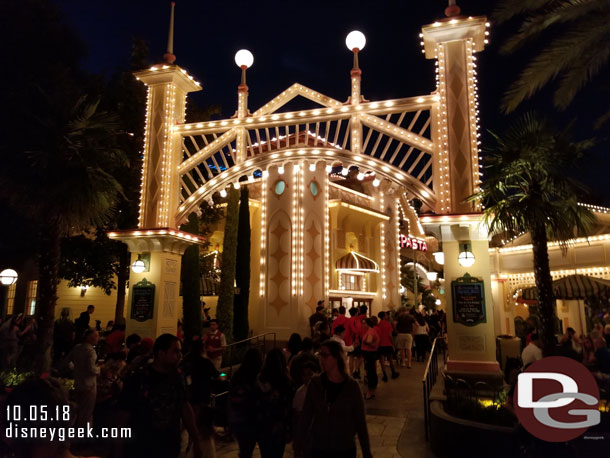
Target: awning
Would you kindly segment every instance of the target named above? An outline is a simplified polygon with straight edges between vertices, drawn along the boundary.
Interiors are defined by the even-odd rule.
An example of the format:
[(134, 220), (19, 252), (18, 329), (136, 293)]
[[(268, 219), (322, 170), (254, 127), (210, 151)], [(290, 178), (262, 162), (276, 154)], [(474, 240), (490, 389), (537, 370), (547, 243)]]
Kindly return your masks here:
[[(568, 300), (584, 299), (588, 297), (593, 297), (610, 298), (610, 280), (601, 279), (595, 277), (591, 277), (579, 274), (564, 277), (553, 281), (553, 292), (556, 298)], [(535, 286), (523, 289), (520, 299), (527, 301), (536, 301), (538, 298), (538, 291)]]
[(369, 272), (379, 272), (379, 268), (376, 262), (364, 256), (353, 251), (349, 252), (349, 253), (337, 260), (336, 265), (336, 270), (340, 271), (355, 272), (355, 273), (360, 272), (364, 273)]

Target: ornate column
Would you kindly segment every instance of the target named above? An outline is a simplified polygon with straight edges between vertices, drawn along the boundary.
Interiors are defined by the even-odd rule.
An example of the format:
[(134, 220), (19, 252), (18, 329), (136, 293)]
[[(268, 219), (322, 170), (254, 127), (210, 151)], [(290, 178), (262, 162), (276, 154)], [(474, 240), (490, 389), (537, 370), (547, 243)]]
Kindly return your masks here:
[(464, 200), (479, 190), (480, 178), (477, 113), (476, 58), (475, 53), (483, 50), (486, 40), (486, 28), (488, 24), (485, 17), (469, 17), (455, 16), (424, 26), (421, 33), (426, 59), (437, 59), (438, 86), (437, 90), (440, 98), (440, 108), (438, 113), (433, 113), (438, 151), (434, 168), (435, 174), (435, 189), (439, 198), (438, 213), (466, 213), (480, 210)]
[(185, 120), (186, 97), (189, 92), (199, 91), (202, 87), (186, 71), (173, 64), (175, 57), (172, 53), (172, 37), (173, 21), (171, 21), (168, 51), (164, 56), (165, 62), (135, 73), (136, 78), (144, 83), (148, 88), (139, 219), (138, 230), (112, 232), (108, 234), (110, 238), (122, 241), (127, 244), (132, 255), (132, 263), (141, 256), (146, 260), (146, 270), (140, 273), (130, 271), (130, 289), (126, 311), (127, 332), (153, 338), (165, 332), (176, 334), (178, 317), (182, 314), (178, 309), (181, 257), (188, 245), (203, 242), (200, 237), (176, 230), (176, 216), (180, 197), (180, 178), (176, 169), (182, 160), (181, 136), (173, 133), (173, 127)]
[[(463, 376), (474, 373), (487, 373), (488, 381), (499, 382), (499, 366), (495, 358), (494, 314), (488, 248), (488, 234), (480, 224), (480, 207), (466, 200), (479, 190), (480, 178), (476, 82), (476, 52), (484, 50), (488, 24), (485, 17), (463, 17), (454, 1), (445, 11), (448, 17), (423, 27), (421, 36), (426, 58), (437, 60), (439, 108), (433, 114), (434, 129), (437, 152), (434, 165), (435, 181), (434, 186), (439, 199), (436, 211), (439, 216), (421, 218), (428, 231), (439, 233), (444, 253), (445, 296), (447, 300), (447, 321), (449, 349), (447, 372)], [(466, 267), (457, 260), (466, 246), (475, 261)], [(455, 298), (452, 284), (456, 289)]]

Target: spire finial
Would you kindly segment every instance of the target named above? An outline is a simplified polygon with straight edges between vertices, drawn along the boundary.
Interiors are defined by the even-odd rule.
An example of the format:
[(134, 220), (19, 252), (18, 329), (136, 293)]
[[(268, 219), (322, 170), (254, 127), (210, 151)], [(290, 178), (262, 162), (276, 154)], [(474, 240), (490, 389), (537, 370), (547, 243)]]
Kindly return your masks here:
[(168, 40), (167, 51), (163, 57), (164, 61), (169, 64), (173, 64), (177, 58), (173, 53), (174, 24), (174, 16), (175, 2), (173, 1), (169, 4), (171, 5), (171, 9), (169, 27)]
[(456, 4), (456, 0), (449, 0), (448, 2), (448, 6), (445, 10), (445, 15), (448, 17), (452, 17), (457, 16), (459, 15), (461, 11), (460, 7)]

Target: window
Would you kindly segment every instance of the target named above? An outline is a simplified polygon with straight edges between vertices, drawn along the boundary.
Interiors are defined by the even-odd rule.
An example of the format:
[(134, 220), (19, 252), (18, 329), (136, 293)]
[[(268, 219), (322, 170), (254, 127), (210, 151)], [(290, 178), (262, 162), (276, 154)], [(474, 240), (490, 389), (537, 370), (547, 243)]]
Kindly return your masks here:
[(8, 316), (13, 314), (14, 306), (14, 302), (16, 293), (16, 289), (17, 283), (14, 283), (8, 287), (7, 297), (6, 308), (6, 315)]
[(37, 289), (38, 281), (30, 281), (28, 285), (28, 289), (26, 301), (26, 309), (27, 315), (34, 315), (36, 311), (37, 293)]
[(316, 197), (318, 193), (318, 185), (316, 181), (311, 181), (310, 186), (310, 190), (313, 196)]
[(362, 279), (365, 278), (361, 275), (357, 275), (346, 273), (340, 273), (340, 288), (343, 290), (360, 291), (362, 288)]
[(279, 180), (275, 183), (274, 190), (275, 194), (279, 196), (283, 194), (286, 188), (286, 184), (285, 181), (281, 180)]

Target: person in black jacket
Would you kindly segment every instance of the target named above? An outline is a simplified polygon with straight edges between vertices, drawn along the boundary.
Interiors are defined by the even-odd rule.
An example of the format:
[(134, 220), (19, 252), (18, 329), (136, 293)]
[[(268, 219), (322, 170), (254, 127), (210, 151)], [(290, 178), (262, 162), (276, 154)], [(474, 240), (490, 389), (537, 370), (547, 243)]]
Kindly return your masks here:
[(295, 437), (295, 458), (356, 458), (355, 436), (358, 435), (363, 458), (372, 458), (366, 420), (363, 396), (359, 383), (347, 374), (343, 349), (338, 342), (330, 340), (321, 344), (320, 356), (324, 372), (320, 375), (314, 376), (309, 384), (297, 433)]

